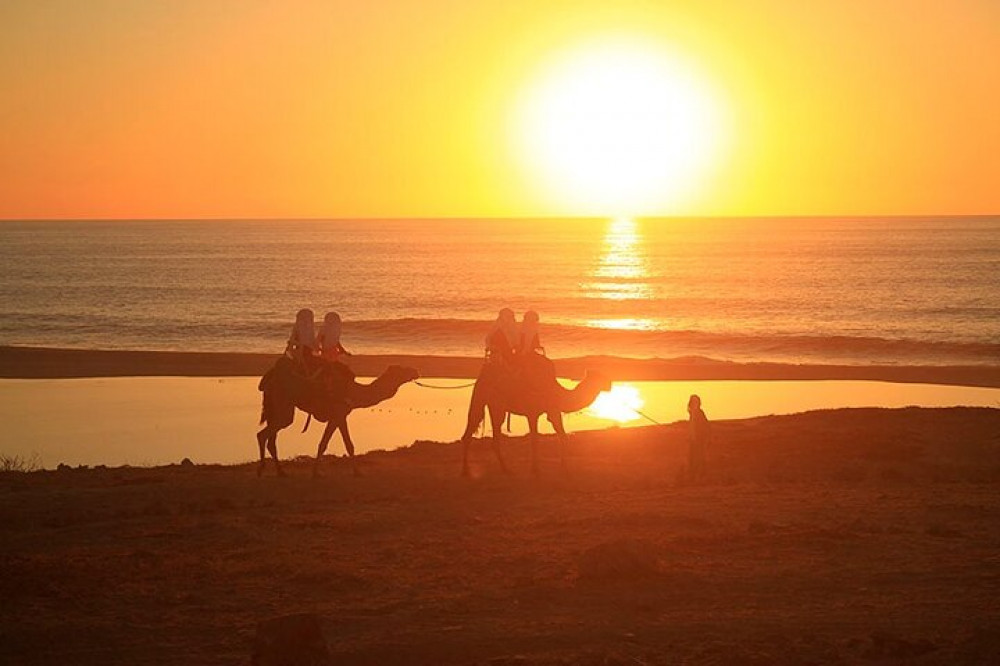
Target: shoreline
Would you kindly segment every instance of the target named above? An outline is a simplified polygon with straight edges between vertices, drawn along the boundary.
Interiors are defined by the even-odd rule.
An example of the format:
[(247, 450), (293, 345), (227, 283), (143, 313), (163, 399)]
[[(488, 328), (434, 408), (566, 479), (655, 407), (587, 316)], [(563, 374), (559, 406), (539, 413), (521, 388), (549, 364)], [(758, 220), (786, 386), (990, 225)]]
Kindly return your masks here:
[[(993, 388), (1000, 388), (1000, 366), (862, 365), (789, 364), (768, 362), (742, 363), (704, 359), (640, 359), (605, 356), (554, 359), (558, 375), (577, 380), (589, 370), (600, 370), (617, 381), (728, 380), (860, 380)], [(261, 376), (279, 355), (257, 353), (100, 350), (10, 346), (0, 346), (0, 379), (54, 379), (161, 376), (218, 377)], [(423, 377), (466, 379), (477, 375), (482, 362), (480, 357), (400, 355), (354, 355), (346, 363), (360, 376), (377, 376), (389, 365), (403, 365), (416, 368)]]

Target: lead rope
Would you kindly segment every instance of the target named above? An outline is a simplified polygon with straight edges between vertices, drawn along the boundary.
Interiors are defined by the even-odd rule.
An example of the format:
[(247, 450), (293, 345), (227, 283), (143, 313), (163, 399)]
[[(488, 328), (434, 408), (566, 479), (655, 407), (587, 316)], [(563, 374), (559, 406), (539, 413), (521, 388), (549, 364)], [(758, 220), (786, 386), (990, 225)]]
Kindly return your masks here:
[(633, 409), (634, 412), (656, 425), (664, 425), (641, 411), (637, 409)]
[(468, 383), (459, 385), (449, 386), (439, 386), (435, 385), (427, 384), (423, 382), (414, 380), (414, 383), (419, 386), (424, 388), (444, 390), (457, 389), (462, 389), (471, 387), (475, 385), (475, 381)]

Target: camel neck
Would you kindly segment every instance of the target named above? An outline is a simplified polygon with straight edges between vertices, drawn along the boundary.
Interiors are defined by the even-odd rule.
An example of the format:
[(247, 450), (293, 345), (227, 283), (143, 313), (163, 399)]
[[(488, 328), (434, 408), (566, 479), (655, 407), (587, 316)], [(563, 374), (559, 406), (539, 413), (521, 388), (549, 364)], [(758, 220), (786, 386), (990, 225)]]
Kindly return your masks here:
[(571, 389), (567, 389), (560, 386), (560, 403), (561, 411), (566, 412), (574, 412), (582, 409), (590, 405), (594, 400), (599, 392), (597, 385), (593, 382), (584, 379), (575, 387)]
[(354, 407), (370, 407), (394, 396), (401, 384), (400, 382), (395, 382), (390, 378), (381, 375), (369, 384), (359, 384), (355, 383), (354, 389), (351, 393), (351, 402)]

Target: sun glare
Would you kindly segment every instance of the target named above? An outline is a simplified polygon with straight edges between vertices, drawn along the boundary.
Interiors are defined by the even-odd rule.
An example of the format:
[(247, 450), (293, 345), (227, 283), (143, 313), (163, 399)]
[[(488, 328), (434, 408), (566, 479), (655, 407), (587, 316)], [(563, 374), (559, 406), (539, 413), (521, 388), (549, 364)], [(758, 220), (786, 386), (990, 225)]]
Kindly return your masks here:
[(687, 62), (656, 45), (633, 40), (599, 43), (572, 50), (550, 63), (524, 93), (517, 110), (516, 130), (517, 152), (532, 174), (563, 207), (579, 213), (620, 215), (671, 213), (698, 194), (720, 156), (725, 131), (718, 95), (712, 90), (709, 80)]
[(601, 392), (588, 409), (588, 413), (592, 416), (615, 421), (622, 423), (635, 420), (641, 417), (636, 410), (641, 409), (644, 403), (639, 391), (635, 386), (616, 383), (609, 392)]

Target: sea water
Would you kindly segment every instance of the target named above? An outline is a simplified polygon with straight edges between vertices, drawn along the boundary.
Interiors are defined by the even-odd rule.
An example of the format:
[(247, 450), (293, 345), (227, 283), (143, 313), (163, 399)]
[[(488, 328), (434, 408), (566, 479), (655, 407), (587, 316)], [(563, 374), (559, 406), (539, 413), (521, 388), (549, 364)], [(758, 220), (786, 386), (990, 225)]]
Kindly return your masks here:
[(998, 364), (1000, 355), (1000, 217), (896, 218), (669, 219), (140, 221), (10, 221), (0, 223), (0, 344), (117, 349), (281, 352), (297, 309), (310, 306), (320, 321), (325, 311), (337, 310), (345, 320), (343, 343), (352, 352), (479, 356), (490, 321), (501, 307), (540, 312), (546, 352), (555, 358), (591, 354), (668, 358), (697, 356), (723, 360), (821, 363)]

